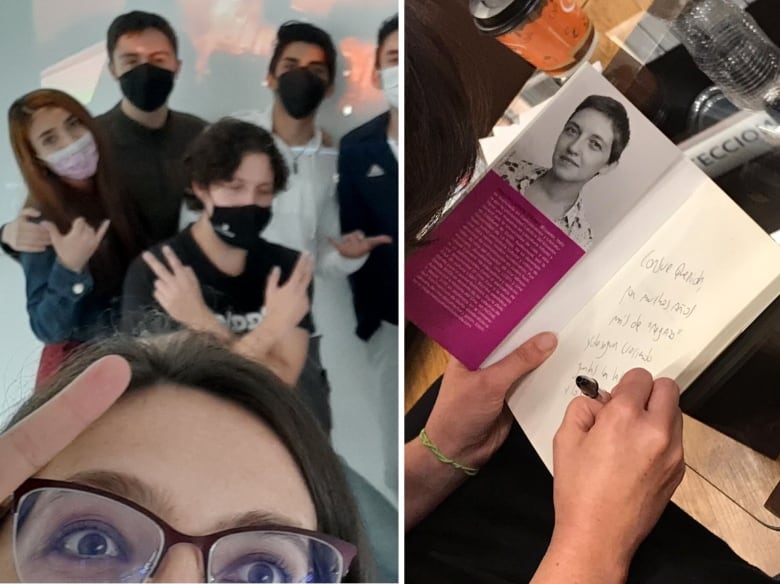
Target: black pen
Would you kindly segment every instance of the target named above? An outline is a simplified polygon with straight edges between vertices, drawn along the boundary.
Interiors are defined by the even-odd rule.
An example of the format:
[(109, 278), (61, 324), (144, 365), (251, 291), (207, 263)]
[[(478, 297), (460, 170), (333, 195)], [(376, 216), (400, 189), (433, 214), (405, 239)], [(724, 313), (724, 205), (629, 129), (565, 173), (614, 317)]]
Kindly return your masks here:
[(593, 399), (599, 399), (599, 386), (597, 380), (583, 375), (576, 376), (575, 382), (577, 386), (584, 395)]

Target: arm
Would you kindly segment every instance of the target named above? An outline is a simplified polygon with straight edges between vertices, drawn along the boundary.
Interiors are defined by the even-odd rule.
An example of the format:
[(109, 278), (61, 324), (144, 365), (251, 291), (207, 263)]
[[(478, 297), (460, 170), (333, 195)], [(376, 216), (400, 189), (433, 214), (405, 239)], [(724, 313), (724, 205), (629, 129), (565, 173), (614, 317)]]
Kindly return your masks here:
[[(518, 379), (537, 367), (552, 353), (557, 343), (553, 333), (542, 333), (532, 338), (502, 360), (482, 370), (470, 371), (455, 359), (451, 359), (446, 369), (439, 394), (425, 427), (428, 437), (444, 455), (466, 466), (478, 468), (485, 464), (505, 440), (509, 432), (512, 418), (504, 404), (506, 394)], [(441, 462), (417, 438), (405, 446), (405, 526), (407, 531), (424, 518), (468, 478), (463, 471)]]
[(205, 304), (197, 278), (191, 268), (184, 266), (172, 250), (164, 245), (162, 250), (170, 270), (152, 252), (146, 252), (133, 263), (126, 278), (123, 298), (122, 330), (137, 334), (142, 325), (151, 332), (168, 332), (171, 328), (171, 321), (166, 317), (162, 325), (149, 321), (153, 310), (163, 310), (170, 318), (189, 329), (209, 333), (224, 342), (237, 353), (267, 366), (288, 383), (294, 383), (299, 372), (295, 363), (288, 364), (287, 359), (295, 356), (290, 349), (286, 350), (285, 335), (289, 330), (274, 317), (264, 319), (254, 330), (241, 337), (234, 334), (218, 320)]
[(368, 253), (356, 258), (346, 257), (341, 254), (338, 248), (330, 242), (340, 241), (342, 232), (339, 217), (339, 207), (335, 191), (335, 185), (331, 185), (322, 202), (317, 220), (317, 243), (318, 247), (317, 270), (322, 275), (345, 275), (353, 273), (362, 267), (368, 257)]
[(465, 473), (439, 461), (432, 454), (421, 442), (418, 436), (404, 446), (405, 483), (405, 526), (407, 530), (414, 526), (440, 504), (468, 478)]
[(160, 307), (153, 297), (154, 275), (139, 256), (133, 261), (129, 267), (124, 280), (121, 304), (121, 315), (120, 330), (126, 334), (137, 335), (144, 332), (143, 328), (151, 326), (150, 315), (155, 312), (159, 312)]
[(555, 525), (550, 545), (533, 579), (532, 584), (561, 584), (575, 582), (586, 584), (621, 584), (626, 581), (630, 563), (637, 549), (657, 521), (683, 477), (682, 418), (679, 408), (679, 387), (670, 379), (653, 379), (646, 370), (636, 369), (625, 374), (606, 402), (583, 397), (572, 400), (553, 442)]
[[(298, 379), (307, 355), (308, 333), (295, 333), (294, 327), (308, 313), (310, 304), (307, 292), (313, 269), (313, 261), (309, 254), (301, 254), (290, 276), (283, 286), (279, 286), (281, 270), (275, 267), (269, 276), (265, 292), (265, 318), (255, 329), (239, 338), (220, 323), (204, 301), (199, 282), (191, 267), (184, 266), (170, 247), (162, 246), (162, 252), (168, 267), (150, 252), (145, 252), (140, 259), (144, 262), (147, 274), (145, 278), (138, 278), (144, 288), (134, 296), (149, 305), (152, 298), (173, 319), (190, 329), (210, 333), (229, 345), (236, 352), (269, 367), (287, 383), (294, 384)], [(132, 292), (126, 288), (127, 296)], [(137, 259), (135, 265), (141, 265)]]
[[(342, 150), (339, 160), (339, 197), (338, 202), (331, 197), (329, 207), (327, 211), (326, 222), (329, 226), (329, 232), (336, 234), (327, 238), (327, 243), (336, 250), (341, 261), (348, 259), (356, 263), (351, 264), (349, 273), (356, 271), (362, 267), (373, 249), (379, 246), (393, 243), (392, 237), (386, 234), (378, 234), (366, 236), (363, 230), (377, 231), (372, 226), (371, 218), (361, 196), (360, 190), (351, 179), (352, 174), (348, 169), (346, 150)], [(349, 228), (339, 224), (343, 221), (339, 218), (340, 208), (342, 217), (346, 216), (353, 220), (348, 222)], [(343, 201), (348, 201), (349, 210), (345, 210)]]
[(314, 267), (313, 258), (308, 254), (300, 254), (290, 275), (284, 284), (280, 285), (281, 272), (280, 268), (274, 268), (269, 275), (264, 296), (264, 308), (265, 316), (260, 325), (233, 343), (234, 350), (251, 359), (268, 364), (280, 378), (293, 386), (297, 382), (308, 354), (309, 335), (313, 327), (309, 310), (311, 303), (311, 289), (310, 285)]
[(626, 582), (628, 571), (628, 565), (618, 561), (609, 553), (605, 553), (601, 545), (597, 542), (576, 542), (556, 541), (554, 536), (552, 541), (530, 584), (622, 584)]
[(257, 327), (234, 341), (232, 347), (234, 351), (250, 359), (266, 365), (284, 381), (290, 385), (295, 385), (300, 376), (308, 354), (309, 332), (297, 326), (281, 335), (272, 323), (263, 326), (267, 319)]
[(39, 253), (20, 253), (20, 260), (25, 273), (26, 283), (27, 307), (31, 327), (36, 337), (45, 343), (55, 343), (69, 339), (79, 323), (79, 313), (84, 300), (88, 297), (93, 288), (93, 279), (87, 271), (74, 272), (61, 265), (52, 249)]

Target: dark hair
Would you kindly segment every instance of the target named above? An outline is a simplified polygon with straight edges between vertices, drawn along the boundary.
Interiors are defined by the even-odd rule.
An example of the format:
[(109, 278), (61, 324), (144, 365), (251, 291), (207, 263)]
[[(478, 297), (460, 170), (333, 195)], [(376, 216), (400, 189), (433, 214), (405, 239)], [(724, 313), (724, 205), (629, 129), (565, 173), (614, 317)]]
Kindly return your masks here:
[(375, 66), (378, 70), (380, 65), (379, 60), (382, 47), (384, 43), (391, 34), (398, 31), (398, 14), (395, 14), (382, 22), (378, 34), (375, 61)]
[(406, 141), (412, 154), (405, 159), (405, 237), (407, 249), (411, 250), (418, 244), (417, 236), (423, 228), (439, 218), (445, 203), (457, 185), (472, 175), (478, 155), (478, 128), (484, 127), (487, 116), (486, 99), (481, 99), (482, 87), (477, 83), (473, 99), (469, 98), (460, 72), (461, 66), (478, 71), (475, 65), (463, 59), (457, 60), (444, 37), (437, 32), (437, 19), (424, 2), (407, 2), (405, 17), (405, 115)]
[(630, 125), (628, 116), (625, 107), (618, 101), (611, 97), (598, 95), (590, 95), (580, 103), (569, 118), (569, 120), (576, 114), (581, 111), (587, 109), (591, 109), (600, 112), (610, 119), (613, 129), (614, 136), (608, 161), (609, 163), (613, 163), (619, 159), (628, 143), (630, 138)]
[(152, 29), (157, 30), (166, 36), (170, 42), (174, 51), (174, 55), (178, 55), (178, 42), (176, 34), (168, 21), (157, 14), (136, 10), (120, 15), (113, 20), (108, 29), (107, 36), (107, 47), (109, 62), (113, 62), (113, 53), (119, 38), (125, 34), (140, 33), (148, 29)]
[(211, 336), (183, 331), (172, 336), (137, 339), (126, 336), (115, 336), (79, 350), (41, 392), (33, 396), (16, 412), (8, 428), (40, 407), (69, 384), (90, 365), (104, 356), (119, 355), (130, 364), (132, 375), (129, 387), (125, 394), (164, 383), (203, 390), (253, 413), (267, 424), (283, 443), (299, 467), (314, 503), (317, 517), (317, 530), (357, 545), (358, 553), (345, 582), (372, 581), (367, 542), (360, 526), (360, 518), (340, 464), (325, 435), (300, 398), (268, 369), (233, 353)]
[(245, 155), (249, 153), (260, 153), (269, 156), (274, 175), (273, 182), (274, 194), (286, 189), (288, 174), (288, 168), (270, 133), (257, 125), (230, 117), (225, 117), (204, 129), (190, 145), (183, 161), (193, 183), (204, 188), (216, 182), (231, 180)]
[[(8, 125), (12, 149), (28, 190), (24, 206), (38, 209), (44, 219), (52, 221), (62, 233), (69, 231), (73, 220), (82, 216), (95, 228), (107, 217), (111, 222), (107, 234), (89, 261), (90, 271), (94, 277), (96, 294), (101, 297), (111, 297), (120, 293), (128, 264), (143, 251), (148, 243), (140, 228), (131, 202), (116, 183), (110, 153), (101, 130), (85, 107), (70, 95), (55, 89), (39, 89), (26, 94), (13, 102), (8, 111)], [(94, 181), (95, 196), (85, 197), (39, 161), (29, 137), (33, 114), (42, 108), (62, 108), (77, 118), (92, 135), (96, 143), (99, 159)]]
[(329, 84), (333, 84), (336, 73), (336, 50), (331, 36), (324, 30), (311, 24), (298, 21), (287, 21), (279, 27), (273, 51), (269, 65), (269, 73), (274, 76), (279, 61), (286, 47), (294, 42), (301, 42), (318, 46), (322, 49), (325, 55), (325, 61), (329, 74)]

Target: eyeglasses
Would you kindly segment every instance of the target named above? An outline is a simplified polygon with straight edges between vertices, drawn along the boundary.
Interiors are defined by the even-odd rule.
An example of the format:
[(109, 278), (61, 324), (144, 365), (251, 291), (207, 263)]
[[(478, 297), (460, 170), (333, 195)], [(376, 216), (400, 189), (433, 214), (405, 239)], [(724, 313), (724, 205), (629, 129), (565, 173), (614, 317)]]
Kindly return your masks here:
[(14, 493), (14, 555), (17, 573), (23, 582), (143, 582), (152, 576), (170, 547), (182, 542), (200, 548), (208, 582), (342, 582), (357, 551), (353, 545), (321, 533), (284, 526), (270, 526), (234, 528), (203, 536), (188, 536), (174, 529), (159, 517), (135, 503), (106, 491), (69, 482), (41, 479), (29, 479)]

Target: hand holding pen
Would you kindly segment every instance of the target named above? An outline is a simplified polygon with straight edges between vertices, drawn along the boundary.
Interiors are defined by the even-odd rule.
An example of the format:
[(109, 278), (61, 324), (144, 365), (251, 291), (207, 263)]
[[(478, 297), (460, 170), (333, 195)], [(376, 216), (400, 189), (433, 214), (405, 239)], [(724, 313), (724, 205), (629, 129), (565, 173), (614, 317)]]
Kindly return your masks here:
[[(573, 563), (585, 565), (591, 577), (597, 575), (602, 582), (621, 581), (615, 570), (625, 573), (636, 549), (657, 521), (683, 476), (682, 417), (678, 406), (680, 389), (673, 380), (666, 378), (653, 379), (647, 370), (635, 369), (625, 374), (610, 395), (585, 382), (586, 389), (593, 398), (580, 396), (572, 400), (554, 440), (554, 499), (556, 522), (551, 545), (538, 574), (553, 576), (558, 566), (566, 566), (570, 580), (583, 575), (571, 573)], [(609, 550), (610, 554), (597, 554), (592, 550), (595, 541), (600, 549)], [(602, 566), (598, 560), (602, 555), (605, 559)]]
[(575, 380), (575, 383), (584, 396), (606, 403), (611, 399), (611, 394), (608, 392), (599, 388), (598, 381), (588, 376), (578, 375)]

